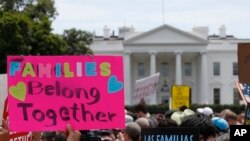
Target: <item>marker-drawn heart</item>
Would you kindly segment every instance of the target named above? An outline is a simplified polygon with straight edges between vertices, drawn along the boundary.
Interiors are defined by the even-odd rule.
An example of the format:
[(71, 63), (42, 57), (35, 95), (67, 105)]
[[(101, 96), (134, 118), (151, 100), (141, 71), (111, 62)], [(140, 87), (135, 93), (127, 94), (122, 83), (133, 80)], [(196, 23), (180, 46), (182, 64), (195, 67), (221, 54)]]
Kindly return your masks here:
[(123, 87), (123, 83), (117, 80), (117, 77), (114, 75), (113, 75), (109, 77), (108, 82), (108, 93), (114, 93), (120, 91)]
[(21, 81), (22, 82), (18, 82), (16, 86), (11, 86), (9, 89), (9, 93), (16, 99), (22, 101), (24, 101), (26, 96), (26, 87), (25, 83)]

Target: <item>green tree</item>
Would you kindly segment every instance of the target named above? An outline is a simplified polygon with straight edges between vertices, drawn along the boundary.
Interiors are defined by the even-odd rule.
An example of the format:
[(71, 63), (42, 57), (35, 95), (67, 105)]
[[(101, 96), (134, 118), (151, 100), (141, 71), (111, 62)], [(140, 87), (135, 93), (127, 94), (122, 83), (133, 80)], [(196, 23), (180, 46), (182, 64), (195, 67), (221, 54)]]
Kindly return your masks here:
[(86, 31), (80, 30), (78, 30), (74, 28), (66, 30), (64, 30), (63, 37), (63, 38), (67, 43), (67, 51), (66, 49), (67, 54), (81, 55), (82, 54), (93, 54), (93, 52), (89, 47), (93, 40), (93, 35), (90, 33)]
[[(54, 5), (54, 1), (52, 0), (32, 0), (33, 2), (31, 3), (27, 3), (26, 6), (23, 11), (27, 13), (32, 19), (39, 20), (44, 19), (42, 18), (47, 17), (51, 19), (55, 19), (55, 18), (58, 14)], [(34, 4), (35, 3), (37, 4)]]
[(6, 72), (6, 56), (9, 55), (25, 55), (30, 53), (31, 47), (29, 44), (29, 34), (31, 30), (31, 26), (32, 22), (27, 16), (18, 14), (19, 13), (11, 12), (6, 12), (1, 15), (0, 20), (0, 64), (1, 67), (0, 72), (2, 73)]
[(66, 30), (64, 35), (60, 35), (52, 33), (52, 28), (51, 26), (53, 21), (58, 14), (54, 5), (54, 0), (0, 0), (0, 73), (6, 73), (6, 61), (7, 55), (53, 55), (76, 54), (80, 54), (93, 53), (88, 47), (92, 41), (92, 35), (87, 32), (79, 30)]

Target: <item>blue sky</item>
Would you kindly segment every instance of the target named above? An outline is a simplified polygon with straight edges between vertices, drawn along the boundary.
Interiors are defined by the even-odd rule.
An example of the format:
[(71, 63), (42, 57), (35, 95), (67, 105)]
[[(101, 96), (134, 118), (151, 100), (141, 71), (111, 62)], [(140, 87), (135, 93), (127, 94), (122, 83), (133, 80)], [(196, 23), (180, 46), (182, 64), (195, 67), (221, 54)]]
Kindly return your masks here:
[(124, 26), (129, 26), (133, 25), (136, 31), (147, 31), (162, 25), (164, 23), (185, 31), (190, 31), (195, 26), (209, 26), (209, 34), (218, 34), (218, 29), (221, 25), (225, 25), (227, 34), (242, 38), (250, 38), (250, 0), (164, 0), (166, 1), (160, 0), (55, 0), (55, 5), (59, 14), (53, 23), (54, 33), (62, 33), (64, 29), (68, 29), (73, 28), (90, 31), (90, 32), (95, 31), (97, 35), (102, 35), (102, 28), (106, 25), (117, 33), (117, 28)]

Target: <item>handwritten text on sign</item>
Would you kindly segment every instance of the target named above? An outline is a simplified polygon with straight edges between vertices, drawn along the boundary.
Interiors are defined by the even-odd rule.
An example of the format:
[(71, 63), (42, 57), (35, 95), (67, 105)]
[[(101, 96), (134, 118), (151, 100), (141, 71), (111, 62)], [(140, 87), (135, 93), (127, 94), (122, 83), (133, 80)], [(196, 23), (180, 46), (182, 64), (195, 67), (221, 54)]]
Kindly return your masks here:
[(124, 128), (124, 96), (123, 63), (122, 56), (94, 56), (93, 58), (88, 56), (23, 56), (8, 56), (8, 81), (9, 103), (9, 107), (10, 129), (13, 131), (30, 131), (53, 130), (61, 130), (66, 128), (66, 124), (71, 123), (74, 129), (96, 129), (119, 128)]

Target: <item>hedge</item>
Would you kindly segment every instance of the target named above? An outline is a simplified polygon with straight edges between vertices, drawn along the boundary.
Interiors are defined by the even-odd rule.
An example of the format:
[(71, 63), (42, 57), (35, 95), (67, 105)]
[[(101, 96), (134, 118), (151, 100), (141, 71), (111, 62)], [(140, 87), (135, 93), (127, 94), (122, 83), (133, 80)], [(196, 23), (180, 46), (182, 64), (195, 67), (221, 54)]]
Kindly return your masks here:
[[(194, 111), (196, 111), (197, 108), (202, 108), (207, 106), (213, 109), (213, 111), (218, 113), (222, 111), (224, 109), (230, 109), (236, 113), (237, 114), (238, 114), (243, 111), (245, 110), (245, 106), (243, 105), (203, 105), (193, 104), (188, 107)], [(146, 105), (146, 107), (149, 113), (154, 114), (160, 113), (164, 114), (165, 112), (169, 110), (169, 105), (167, 104), (162, 104), (160, 105)], [(125, 107), (128, 111), (135, 112), (135, 106), (125, 106)]]

